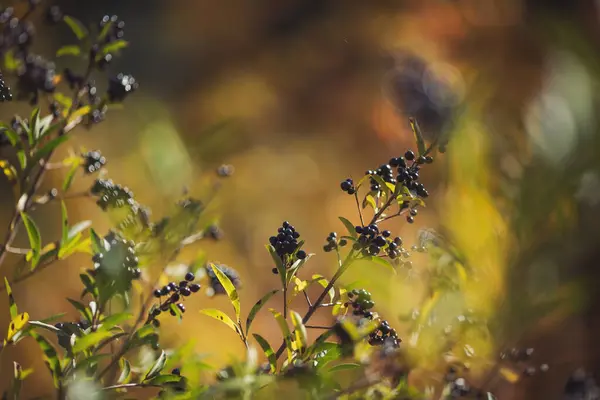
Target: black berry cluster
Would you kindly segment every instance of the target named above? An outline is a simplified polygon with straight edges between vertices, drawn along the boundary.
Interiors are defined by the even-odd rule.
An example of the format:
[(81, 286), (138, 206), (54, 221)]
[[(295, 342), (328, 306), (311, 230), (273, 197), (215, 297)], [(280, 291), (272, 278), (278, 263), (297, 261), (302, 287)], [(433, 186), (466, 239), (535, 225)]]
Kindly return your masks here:
[(83, 165), (85, 173), (90, 174), (96, 172), (103, 167), (106, 163), (105, 157), (101, 155), (100, 151), (96, 150), (97, 151), (92, 151), (81, 154), (84, 161)]
[(70, 350), (72, 346), (72, 335), (75, 335), (77, 337), (81, 337), (86, 334), (86, 331), (91, 325), (89, 321), (82, 319), (78, 322), (58, 322), (53, 326), (59, 331), (56, 331), (58, 342), (59, 345), (65, 349)]
[(12, 94), (10, 90), (10, 88), (5, 82), (2, 74), (0, 71), (0, 102), (11, 101), (12, 99)]
[[(351, 305), (353, 309), (353, 315), (361, 318), (365, 318), (371, 320), (376, 316), (369, 310), (373, 308), (375, 304), (371, 297), (371, 293), (363, 289), (358, 290), (354, 289), (347, 294), (350, 299), (349, 305)], [(391, 346), (395, 348), (399, 347), (400, 340), (395, 330), (389, 326), (388, 321), (381, 321), (377, 329), (370, 334), (368, 338), (368, 344), (375, 346), (384, 345)]]
[(89, 81), (83, 86), (83, 91), (86, 95), (87, 99), (87, 103), (91, 108), (91, 112), (87, 114), (84, 122), (86, 127), (90, 128), (94, 125), (99, 123), (105, 120), (106, 114), (108, 108), (105, 102), (99, 95), (98, 90), (96, 86), (94, 81)]
[(57, 80), (54, 63), (48, 61), (38, 55), (28, 54), (24, 61), (17, 70), (17, 75), (18, 79), (17, 83), (18, 95), (19, 98), (28, 98), (31, 104), (37, 104), (39, 97), (39, 93), (51, 93), (55, 92)]
[(135, 79), (132, 75), (128, 75), (121, 73), (109, 80), (107, 95), (110, 102), (120, 102), (124, 101), (126, 97), (135, 91), (139, 86)]
[(349, 178), (341, 182), (340, 186), (342, 190), (350, 195), (352, 195), (356, 193), (356, 188), (355, 188), (353, 180)]
[(102, 39), (102, 44), (109, 44), (124, 38), (124, 34), (125, 22), (117, 17), (119, 16), (113, 15), (111, 16), (105, 15), (101, 20), (99, 24), (99, 31), (101, 32), (106, 31)]
[(343, 247), (347, 244), (347, 240), (343, 238), (339, 239), (338, 240), (337, 233), (335, 232), (331, 232), (326, 239), (327, 243), (323, 248), (324, 252), (329, 252), (339, 247)]
[(186, 309), (184, 304), (180, 301), (194, 293), (198, 292), (201, 287), (199, 283), (193, 283), (195, 276), (192, 272), (188, 272), (183, 279), (177, 284), (176, 282), (172, 282), (159, 289), (154, 290), (153, 295), (162, 301), (158, 305), (154, 305), (149, 313), (148, 318), (146, 323), (151, 323), (157, 327), (161, 325), (157, 317), (163, 312), (169, 311), (172, 316), (176, 316), (177, 312), (172, 308), (176, 306), (181, 314), (185, 313)]
[[(214, 272), (212, 266), (205, 266), (206, 273), (208, 277), (208, 283), (214, 292), (214, 294), (227, 294), (224, 288), (221, 284)], [(234, 286), (237, 289), (241, 288), (242, 284), (240, 277), (237, 271), (227, 266), (222, 264), (218, 264), (217, 267), (227, 276)]]
[(97, 179), (90, 190), (91, 194), (99, 197), (96, 203), (105, 211), (110, 207), (114, 207), (119, 208), (127, 205), (133, 207), (137, 205), (133, 197), (133, 193), (127, 188), (115, 183), (111, 180)]
[(393, 260), (401, 257), (407, 258), (411, 255), (402, 246), (403, 240), (399, 237), (392, 238), (389, 230), (380, 231), (378, 226), (376, 224), (372, 224), (365, 227), (356, 225), (355, 230), (359, 235), (357, 241), (353, 246), (355, 250), (361, 250), (364, 256), (378, 256), (383, 250), (389, 258)]
[(19, 59), (23, 59), (26, 55), (35, 35), (35, 27), (31, 22), (17, 17), (14, 13), (14, 7), (6, 7), (0, 13), (0, 23), (1, 27), (0, 42), (0, 52), (2, 56), (9, 50), (13, 49), (13, 56)]
[[(303, 259), (307, 256), (306, 252), (300, 249), (300, 244), (298, 240), (300, 237), (300, 233), (296, 231), (295, 227), (291, 225), (288, 221), (284, 221), (278, 231), (277, 236), (272, 236), (269, 238), (269, 242), (285, 264), (290, 256), (294, 255), (299, 259)], [(276, 268), (272, 272), (277, 273)]]

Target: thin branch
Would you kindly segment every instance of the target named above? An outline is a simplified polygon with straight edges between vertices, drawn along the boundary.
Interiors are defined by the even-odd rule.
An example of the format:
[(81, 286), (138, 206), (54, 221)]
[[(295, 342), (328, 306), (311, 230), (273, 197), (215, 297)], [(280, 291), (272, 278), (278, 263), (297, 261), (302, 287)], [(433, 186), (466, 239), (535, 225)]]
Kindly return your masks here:
[(29, 249), (21, 248), (17, 248), (9, 246), (6, 246), (6, 251), (13, 254), (24, 255), (28, 254), (31, 250)]
[(127, 384), (121, 384), (104, 387), (102, 390), (106, 391), (122, 389), (133, 388), (160, 388), (161, 386), (162, 385), (143, 383), (129, 383)]
[(358, 191), (355, 191), (354, 196), (356, 203), (357, 209), (359, 214), (361, 225), (362, 226), (364, 226), (364, 222), (362, 213), (359, 200), (358, 197)]
[(312, 307), (312, 304), (310, 299), (306, 291), (307, 290), (303, 290), (303, 294), (304, 294), (306, 300), (309, 307)]
[(330, 326), (321, 326), (305, 325), (305, 328), (310, 329), (316, 329), (329, 330), (334, 328)]

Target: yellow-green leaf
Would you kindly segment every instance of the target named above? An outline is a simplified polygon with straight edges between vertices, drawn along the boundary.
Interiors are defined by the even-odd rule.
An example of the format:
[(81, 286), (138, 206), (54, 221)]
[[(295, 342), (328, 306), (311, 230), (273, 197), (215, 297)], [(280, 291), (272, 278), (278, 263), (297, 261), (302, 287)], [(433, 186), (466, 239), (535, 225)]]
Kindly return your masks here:
[(56, 56), (59, 57), (70, 55), (71, 56), (77, 56), (81, 55), (81, 48), (77, 45), (67, 45), (62, 47), (57, 51)]
[(210, 265), (217, 278), (225, 290), (235, 311), (236, 318), (239, 325), (240, 319), (240, 301), (238, 293), (235, 287), (231, 281), (216, 265), (211, 263)]
[(88, 36), (88, 32), (84, 25), (78, 20), (72, 17), (68, 16), (64, 16), (63, 19), (64, 21), (69, 27), (78, 39), (81, 40)]
[(41, 249), (42, 241), (40, 232), (36, 224), (23, 212), (21, 212), (21, 216), (28, 235), (31, 249), (32, 253), (32, 257), (31, 261), (32, 265), (32, 271), (36, 267), (40, 257), (41, 253)]
[(223, 323), (229, 327), (241, 337), (242, 333), (236, 323), (227, 315), (221, 311), (217, 309), (204, 309), (199, 311), (205, 315), (209, 316)]
[(12, 291), (8, 281), (6, 277), (4, 279), (5, 285), (5, 289), (8, 297), (9, 307), (9, 308), (11, 319), (14, 319), (18, 314), (18, 309), (12, 293)]
[(272, 290), (266, 293), (263, 297), (256, 302), (250, 311), (247, 318), (246, 323), (246, 334), (248, 334), (250, 330), (251, 325), (257, 314), (271, 297), (276, 294), (280, 290)]
[(283, 317), (283, 315), (274, 309), (269, 309), (275, 318), (279, 326), (283, 336), (287, 349), (288, 361), (291, 362), (293, 357), (293, 351), (291, 338), (291, 334), (287, 323)]
[(265, 338), (257, 334), (253, 334), (253, 336), (260, 346), (265, 354), (269, 363), (271, 372), (274, 373), (276, 370), (276, 363), (277, 361), (276, 356), (272, 348)]
[(53, 378), (54, 387), (58, 388), (60, 383), (61, 371), (61, 365), (56, 351), (50, 342), (44, 338), (44, 337), (33, 331), (31, 331), (30, 334), (36, 341), (42, 350), (44, 354), (44, 358)]
[(356, 238), (357, 236), (356, 230), (354, 225), (347, 219), (343, 217), (340, 216), (339, 219), (344, 225), (350, 236)]
[(307, 347), (307, 333), (306, 328), (303, 324), (301, 315), (294, 311), (291, 311), (290, 313), (295, 333), (296, 348), (302, 353)]
[(98, 331), (90, 333), (81, 337), (77, 339), (73, 347), (72, 351), (76, 354), (86, 350), (93, 346), (98, 344), (105, 339), (113, 336), (113, 333), (107, 330), (98, 330)]
[(25, 312), (18, 315), (12, 319), (9, 325), (8, 330), (7, 336), (5, 342), (11, 343), (16, 334), (22, 330), (29, 320), (29, 314)]
[(417, 121), (413, 118), (409, 118), (409, 122), (414, 135), (415, 139), (418, 149), (419, 155), (423, 155), (426, 151), (426, 147), (424, 139), (420, 128)]

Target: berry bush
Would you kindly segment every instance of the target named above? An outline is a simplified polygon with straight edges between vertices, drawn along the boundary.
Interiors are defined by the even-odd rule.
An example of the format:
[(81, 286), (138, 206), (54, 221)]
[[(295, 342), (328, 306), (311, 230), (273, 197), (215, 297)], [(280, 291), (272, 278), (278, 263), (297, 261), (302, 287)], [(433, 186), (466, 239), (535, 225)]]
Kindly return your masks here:
[[(58, 146), (65, 146), (80, 127), (90, 129), (105, 119), (112, 106), (123, 102), (138, 89), (138, 81), (128, 72), (107, 76), (105, 70), (129, 44), (124, 34), (125, 23), (116, 16), (107, 16), (90, 26), (62, 13), (58, 7), (28, 0), (21, 16), (11, 6), (0, 13), (0, 54), (5, 62), (0, 84), (0, 101), (27, 101), (34, 110), (0, 125), (0, 144), (11, 149), (11, 157), (0, 161), (4, 178), (10, 182), (14, 193), (14, 212), (0, 245), (0, 271), (5, 276), (2, 288), (8, 298), (11, 321), (0, 351), (28, 340), (39, 344), (55, 389), (47, 398), (117, 398), (143, 395), (174, 399), (277, 398), (289, 382), (297, 382), (301, 396), (317, 399), (354, 398), (392, 399), (447, 398), (495, 399), (489, 385), (498, 374), (510, 380), (548, 370), (548, 364), (532, 364), (533, 349), (503, 349), (484, 377), (472, 377), (469, 360), (474, 352), (469, 343), (461, 343), (464, 333), (485, 334), (489, 321), (473, 312), (460, 316), (436, 335), (440, 354), (422, 382), (412, 382), (410, 377), (417, 365), (412, 342), (430, 323), (432, 303), (445, 291), (452, 291), (471, 271), (459, 251), (440, 234), (423, 229), (417, 238), (403, 238), (393, 231), (394, 223), (415, 223), (431, 192), (419, 179), (446, 149), (448, 138), (438, 135), (426, 142), (416, 119), (409, 120), (415, 139), (415, 148), (396, 154), (362, 176), (343, 179), (338, 186), (356, 206), (356, 216), (339, 217), (342, 233), (330, 232), (321, 249), (307, 249), (298, 228), (286, 220), (264, 241), (273, 264), (265, 269), (278, 276), (280, 282), (251, 306), (241, 304), (238, 292), (244, 288), (235, 268), (202, 260), (174, 269), (182, 248), (224, 238), (220, 227), (206, 222), (207, 207), (221, 181), (235, 172), (232, 166), (224, 165), (214, 172), (215, 190), (202, 199), (183, 196), (167, 215), (155, 220), (147, 207), (139, 203), (130, 189), (107, 178), (105, 167), (109, 163), (99, 150), (74, 152), (60, 163), (52, 160)], [(384, 316), (367, 288), (343, 286), (339, 281), (346, 271), (364, 262), (379, 264), (397, 273), (412, 274), (414, 253), (423, 253), (433, 266), (427, 279), (431, 294), (404, 322), (404, 336), (397, 332), (393, 316)], [(61, 315), (35, 320), (15, 303), (13, 291), (21, 290), (20, 283), (78, 252), (89, 255), (89, 263), (80, 273), (81, 296), (68, 301), (80, 315), (79, 320), (64, 320)], [(160, 327), (180, 320), (192, 311), (223, 322), (248, 350), (224, 369), (215, 372), (187, 347), (163, 348)], [(71, 56), (86, 62), (83, 72), (71, 67), (57, 72), (54, 63), (30, 51), (37, 30), (29, 20), (36, 13), (43, 13), (46, 25), (66, 24), (73, 32), (73, 43), (59, 49), (56, 57)], [(116, 221), (110, 232), (96, 232), (92, 221), (70, 222), (66, 199), (78, 196), (89, 198)], [(52, 202), (61, 203), (62, 235), (49, 241), (43, 238), (30, 212)], [(252, 325), (258, 313), (271, 314), (281, 331), (281, 342), (269, 343)], [(228, 297), (232, 310), (185, 308), (188, 297), (205, 295)], [(32, 370), (15, 362), (10, 376), (12, 381), (3, 398), (20, 398), (21, 389)], [(305, 265), (318, 256), (337, 264), (333, 276), (305, 276)], [(62, 186), (41, 194), (40, 188), (48, 170), (63, 167), (66, 172)], [(8, 273), (6, 260), (9, 253), (22, 258), (26, 264)], [(315, 313), (330, 313), (332, 325), (319, 327), (312, 322)], [(15, 237), (23, 229), (29, 238), (29, 248), (14, 247)], [(83, 193), (71, 192), (74, 179), (87, 180), (90, 188)], [(291, 309), (292, 300), (298, 296), (306, 303), (305, 309)], [(314, 299), (307, 292), (312, 285), (322, 289)], [(95, 78), (103, 80), (104, 93), (97, 87)], [(321, 333), (310, 341), (309, 329)]]

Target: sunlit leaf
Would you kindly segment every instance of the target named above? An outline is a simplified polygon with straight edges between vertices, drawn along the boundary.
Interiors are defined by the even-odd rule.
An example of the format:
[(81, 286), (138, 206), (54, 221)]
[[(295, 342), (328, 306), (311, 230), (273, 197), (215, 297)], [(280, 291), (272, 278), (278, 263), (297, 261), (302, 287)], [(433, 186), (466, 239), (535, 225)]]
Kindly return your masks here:
[(257, 301), (250, 311), (247, 318), (246, 323), (246, 334), (248, 334), (250, 330), (251, 325), (255, 318), (257, 314), (272, 296), (276, 294), (280, 290), (272, 290), (266, 293), (262, 298)]
[(125, 384), (129, 382), (131, 378), (131, 366), (128, 360), (124, 358), (121, 358), (120, 363), (121, 369), (121, 373), (118, 379), (118, 383), (121, 384)]
[(390, 262), (387, 258), (385, 258), (377, 256), (371, 256), (371, 257), (367, 259), (377, 264), (384, 266), (395, 274), (397, 274), (396, 268)]
[(161, 371), (162, 371), (167, 360), (167, 356), (164, 350), (163, 350), (158, 358), (148, 371), (145, 376), (143, 380), (143, 381), (147, 381), (159, 375)]
[(76, 172), (79, 170), (80, 165), (78, 164), (73, 164), (67, 173), (63, 182), (62, 188), (65, 192), (69, 190), (75, 177)]
[(11, 319), (14, 319), (18, 314), (18, 308), (14, 299), (13, 293), (8, 281), (6, 277), (4, 279), (5, 284), (5, 288), (7, 295), (9, 304), (9, 308)]
[(274, 373), (276, 369), (277, 360), (274, 352), (268, 341), (258, 334), (253, 334), (253, 336), (260, 346), (265, 354), (269, 363), (271, 372)]
[(93, 318), (93, 316), (90, 309), (80, 302), (79, 301), (68, 298), (67, 297), (67, 301), (69, 301), (73, 307), (79, 311), (83, 318), (90, 322)]
[(109, 53), (116, 53), (128, 46), (130, 44), (126, 41), (121, 39), (120, 40), (116, 40), (107, 45), (102, 48), (102, 54), (99, 55), (100, 59), (103, 55), (105, 55)]
[(235, 287), (229, 278), (214, 264), (210, 264), (215, 275), (225, 290), (235, 311), (236, 318), (239, 324), (240, 318), (240, 301), (238, 293)]
[(72, 17), (68, 16), (64, 16), (63, 18), (64, 22), (68, 25), (71, 30), (79, 40), (81, 40), (88, 36), (88, 32), (84, 25), (78, 20)]
[(281, 281), (282, 287), (285, 287), (287, 279), (287, 272), (285, 267), (281, 258), (277, 253), (275, 249), (272, 245), (268, 244), (266, 247), (274, 262), (280, 279)]
[[(312, 280), (319, 283), (324, 289), (328, 286), (329, 282), (326, 278), (321, 275), (317, 274), (316, 274), (312, 276)], [(335, 298), (335, 289), (336, 288), (332, 287), (328, 290), (329, 299), (330, 297), (330, 302), (333, 302)]]
[(38, 263), (40, 257), (42, 241), (40, 232), (37, 226), (26, 214), (22, 212), (21, 216), (29, 238), (30, 248), (31, 246), (32, 257), (31, 261), (32, 265), (32, 269), (35, 269)]
[(63, 136), (58, 136), (48, 141), (40, 148), (35, 152), (32, 158), (32, 164), (38, 163), (41, 159), (48, 155), (52, 152), (60, 145), (69, 139), (69, 135), (61, 135)]
[(229, 327), (233, 330), (239, 335), (241, 336), (241, 332), (239, 328), (235, 322), (227, 315), (221, 311), (217, 309), (204, 309), (200, 311), (201, 313), (208, 316), (220, 321)]
[(76, 370), (80, 370), (88, 368), (93, 366), (99, 364), (99, 362), (103, 360), (111, 357), (112, 355), (107, 353), (104, 353), (100, 354), (96, 354), (81, 360), (77, 362)]
[(59, 361), (58, 355), (51, 343), (42, 336), (34, 332), (29, 333), (36, 341), (40, 347), (44, 354), (44, 358), (49, 369), (52, 375), (54, 385), (57, 389), (59, 387), (61, 374), (62, 373), (60, 359)]
[(118, 325), (132, 318), (133, 316), (131, 313), (123, 312), (121, 313), (114, 314), (107, 317), (101, 321), (101, 329), (105, 330), (109, 330)]
[(413, 118), (409, 118), (409, 123), (413, 132), (417, 146), (419, 154), (419, 155), (423, 155), (426, 151), (426, 147), (424, 139), (421, 130), (417, 121)]
[[(61, 200), (61, 205), (62, 217), (61, 221), (62, 237), (60, 248), (66, 246), (68, 239), (68, 224), (69, 226), (68, 218), (68, 213), (67, 208), (65, 202)], [(59, 253), (59, 259), (60, 257), (60, 251)]]
[(500, 375), (506, 380), (511, 383), (515, 383), (520, 380), (520, 375), (512, 369), (507, 367), (503, 367), (499, 369), (499, 371)]
[(81, 55), (81, 48), (77, 45), (66, 45), (57, 50), (56, 57), (68, 56), (66, 55), (73, 56), (77, 56)]
[(354, 225), (347, 219), (343, 217), (340, 216), (339, 219), (344, 225), (350, 236), (356, 238), (357, 236), (356, 230)]
[(283, 317), (283, 315), (274, 309), (269, 309), (275, 318), (278, 324), (281, 331), (286, 345), (288, 357), (288, 361), (291, 362), (293, 355), (293, 351), (290, 331), (286, 321)]
[(306, 328), (303, 324), (301, 315), (294, 311), (290, 311), (293, 327), (294, 325), (296, 347), (301, 354), (307, 346), (307, 333)]
[(5, 339), (7, 343), (11, 343), (15, 337), (24, 327), (28, 323), (29, 319), (29, 314), (26, 312), (18, 315), (11, 319), (11, 321), (9, 324), (8, 331), (6, 339)]
[(111, 331), (99, 330), (98, 331), (87, 334), (79, 338), (77, 338), (73, 347), (73, 352), (76, 354), (86, 350), (98, 344), (105, 339), (106, 339), (114, 335)]
[(103, 238), (96, 233), (95, 230), (91, 229), (90, 232), (91, 239), (92, 243), (92, 251), (95, 253), (103, 253), (109, 250), (110, 246), (108, 242)]

